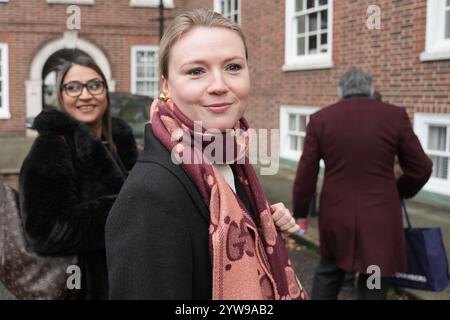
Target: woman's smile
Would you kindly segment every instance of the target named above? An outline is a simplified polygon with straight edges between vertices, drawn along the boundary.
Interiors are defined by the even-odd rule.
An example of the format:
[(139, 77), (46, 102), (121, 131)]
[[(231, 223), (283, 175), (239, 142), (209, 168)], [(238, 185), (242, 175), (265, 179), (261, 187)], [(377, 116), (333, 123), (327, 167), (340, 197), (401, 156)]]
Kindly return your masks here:
[(217, 104), (213, 104), (205, 105), (206, 109), (207, 107), (211, 112), (218, 113), (224, 113), (231, 108), (232, 104), (233, 103), (215, 103)]
[(85, 105), (80, 105), (76, 107), (77, 109), (78, 110), (83, 113), (88, 113), (93, 111), (97, 106), (98, 105), (88, 104), (83, 104)]

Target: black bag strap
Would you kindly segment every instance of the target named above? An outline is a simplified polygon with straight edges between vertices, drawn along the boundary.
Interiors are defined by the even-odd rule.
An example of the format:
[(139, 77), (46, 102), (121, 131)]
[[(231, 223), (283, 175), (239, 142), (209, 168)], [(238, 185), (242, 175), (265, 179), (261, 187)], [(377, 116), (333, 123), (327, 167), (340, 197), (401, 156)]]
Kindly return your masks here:
[(408, 214), (404, 199), (401, 199), (401, 205), (402, 211), (406, 219), (407, 224), (407, 228), (410, 229), (412, 228), (411, 222), (410, 221), (409, 214)]

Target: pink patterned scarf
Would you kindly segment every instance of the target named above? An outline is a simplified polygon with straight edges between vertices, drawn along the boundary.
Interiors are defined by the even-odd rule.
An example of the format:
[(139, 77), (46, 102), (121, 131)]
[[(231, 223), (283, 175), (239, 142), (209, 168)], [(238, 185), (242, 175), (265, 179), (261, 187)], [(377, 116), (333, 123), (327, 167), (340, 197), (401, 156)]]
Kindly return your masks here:
[[(247, 152), (249, 143), (248, 137), (240, 138), (233, 133), (235, 148), (231, 155), (232, 161), (227, 161), (233, 168), (243, 186), (258, 221), (254, 221), (243, 204), (210, 161), (203, 151), (208, 144), (203, 140), (215, 140), (204, 130), (194, 130), (194, 123), (183, 114), (170, 99), (166, 102), (160, 102), (153, 105), (151, 113), (152, 128), (155, 135), (172, 155), (172, 160), (190, 159), (182, 162), (182, 167), (194, 182), (210, 212), (209, 240), (212, 263), (212, 298), (216, 300), (307, 299), (306, 293), (297, 279), (286, 250), (284, 240), (277, 230), (271, 216), (271, 209), (251, 164), (249, 164)], [(248, 123), (242, 118), (233, 129), (240, 129), (245, 133), (248, 129)], [(202, 144), (195, 143), (195, 138), (186, 140), (186, 133), (190, 138), (202, 136)], [(224, 157), (231, 157), (224, 151)]]

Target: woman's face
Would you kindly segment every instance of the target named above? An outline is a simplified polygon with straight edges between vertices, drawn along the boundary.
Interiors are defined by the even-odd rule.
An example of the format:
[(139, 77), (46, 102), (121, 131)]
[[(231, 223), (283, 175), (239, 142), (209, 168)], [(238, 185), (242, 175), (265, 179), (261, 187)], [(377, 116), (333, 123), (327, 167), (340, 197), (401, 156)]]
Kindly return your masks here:
[(237, 33), (229, 29), (218, 27), (209, 27), (197, 26), (187, 32), (175, 43), (170, 52), (168, 79), (163, 78), (163, 88), (178, 107), (191, 121), (201, 121), (204, 129), (218, 129), (222, 131), (234, 127), (235, 123), (242, 117), (246, 108), (250, 87), (249, 73), (245, 53), (244, 43)]
[[(101, 85), (105, 86), (100, 75), (91, 68), (80, 65), (73, 65), (63, 80), (62, 98), (65, 111), (74, 118), (80, 122), (95, 127), (101, 125), (103, 116), (107, 108), (107, 91), (105, 87), (102, 92), (100, 87)], [(79, 83), (84, 84), (89, 83), (90, 92), (86, 87), (82, 87), (81, 94), (77, 97), (72, 95), (76, 95), (77, 87)]]

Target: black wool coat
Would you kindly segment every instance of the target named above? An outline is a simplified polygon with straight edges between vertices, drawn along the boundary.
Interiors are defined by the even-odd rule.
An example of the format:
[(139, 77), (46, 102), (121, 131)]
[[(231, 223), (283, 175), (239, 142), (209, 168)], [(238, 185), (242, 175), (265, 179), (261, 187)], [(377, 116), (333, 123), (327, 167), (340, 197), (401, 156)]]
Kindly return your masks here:
[(81, 270), (81, 290), (74, 295), (81, 299), (107, 299), (108, 290), (104, 236), (104, 228), (108, 214), (126, 178), (128, 170), (134, 166), (137, 156), (137, 148), (131, 129), (123, 120), (113, 118), (112, 123), (113, 140), (118, 153), (111, 152), (100, 139), (96, 138), (88, 126), (80, 123), (65, 113), (54, 109), (42, 111), (36, 118), (34, 125), (39, 134), (22, 165), (19, 181), (21, 204), (21, 212), (28, 244), (37, 254), (59, 256), (78, 255), (78, 264)]
[(171, 161), (171, 155), (153, 134), (150, 124), (145, 127), (145, 147), (116, 201), (107, 220), (105, 233), (107, 261), (111, 299), (212, 299), (212, 276), (208, 240), (208, 233), (210, 214), (196, 187), (182, 168)]

